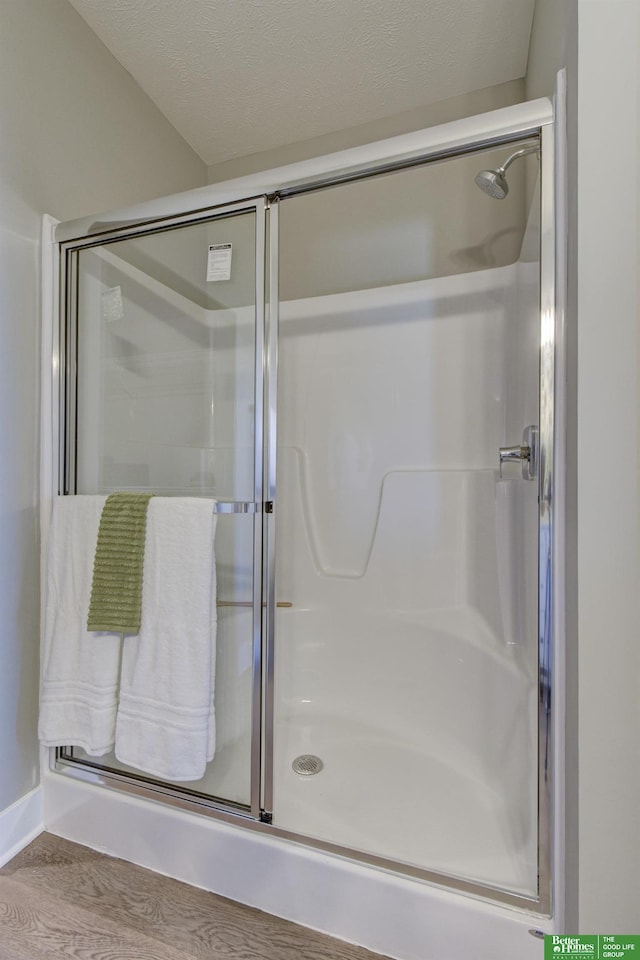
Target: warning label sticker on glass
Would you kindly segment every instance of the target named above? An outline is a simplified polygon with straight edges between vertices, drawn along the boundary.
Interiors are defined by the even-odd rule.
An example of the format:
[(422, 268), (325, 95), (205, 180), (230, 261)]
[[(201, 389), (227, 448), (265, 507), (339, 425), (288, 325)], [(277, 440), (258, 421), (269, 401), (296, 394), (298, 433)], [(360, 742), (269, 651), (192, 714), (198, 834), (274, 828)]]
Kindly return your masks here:
[(225, 281), (230, 279), (231, 271), (232, 247), (231, 243), (211, 244), (208, 249), (207, 268), (207, 273), (206, 278), (207, 282), (218, 281)]
[(124, 318), (124, 312), (121, 288), (120, 285), (104, 290), (101, 295), (101, 307), (103, 320), (110, 322)]

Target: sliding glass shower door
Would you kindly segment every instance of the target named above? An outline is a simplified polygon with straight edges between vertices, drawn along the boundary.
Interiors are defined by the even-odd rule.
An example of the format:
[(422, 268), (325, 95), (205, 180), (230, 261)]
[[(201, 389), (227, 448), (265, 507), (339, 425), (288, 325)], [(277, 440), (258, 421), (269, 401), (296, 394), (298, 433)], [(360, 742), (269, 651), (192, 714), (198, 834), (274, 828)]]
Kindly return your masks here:
[[(262, 448), (261, 440), (264, 223), (264, 203), (260, 200), (191, 223), (144, 230), (102, 243), (93, 241), (67, 250), (67, 293), (65, 433), (61, 459), (61, 491), (70, 494), (107, 494), (114, 491), (146, 491), (167, 496), (207, 497), (216, 499), (217, 640), (215, 695), (217, 742), (215, 755), (201, 781), (180, 785), (180, 789), (258, 814), (260, 678)], [(120, 764), (112, 755), (93, 761), (71, 744), (63, 757), (144, 778), (143, 774)]]
[(509, 169), (510, 196), (502, 203), (478, 190), (474, 178), (482, 168), (496, 168), (518, 144), (285, 199), (280, 204), (280, 324), (278, 393), (277, 600), (275, 639), (273, 819), (276, 826), (373, 857), (534, 898), (538, 890), (538, 512), (537, 433), (540, 420), (540, 205), (535, 142), (530, 155)]

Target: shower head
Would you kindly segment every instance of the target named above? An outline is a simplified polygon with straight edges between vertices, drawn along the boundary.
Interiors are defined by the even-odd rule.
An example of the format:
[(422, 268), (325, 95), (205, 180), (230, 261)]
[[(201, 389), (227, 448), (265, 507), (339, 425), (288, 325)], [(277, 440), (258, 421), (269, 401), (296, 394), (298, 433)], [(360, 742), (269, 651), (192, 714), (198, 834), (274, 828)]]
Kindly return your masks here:
[(510, 190), (502, 167), (496, 170), (484, 170), (479, 172), (475, 178), (475, 182), (480, 189), (494, 199), (504, 199)]
[(509, 187), (506, 177), (506, 171), (511, 164), (513, 162), (520, 157), (538, 152), (538, 147), (536, 143), (525, 147), (517, 151), (506, 160), (503, 165), (494, 170), (483, 170), (478, 173), (475, 178), (475, 182), (480, 189), (492, 198), (501, 200), (506, 198), (509, 192)]

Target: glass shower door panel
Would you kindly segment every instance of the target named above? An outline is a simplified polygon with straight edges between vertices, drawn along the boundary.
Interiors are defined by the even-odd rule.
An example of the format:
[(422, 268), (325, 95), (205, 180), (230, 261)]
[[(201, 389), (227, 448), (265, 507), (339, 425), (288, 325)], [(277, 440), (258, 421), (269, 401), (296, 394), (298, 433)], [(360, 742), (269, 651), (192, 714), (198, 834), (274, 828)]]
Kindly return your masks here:
[[(255, 489), (256, 214), (252, 211), (80, 250), (77, 268), (77, 373), (75, 493), (90, 494), (140, 490), (166, 496), (214, 497), (222, 508), (254, 503)], [(217, 595), (216, 677), (215, 681), (216, 753), (202, 780), (181, 784), (181, 788), (245, 807), (251, 802), (252, 676), (253, 650), (254, 514), (228, 512), (217, 515), (215, 542)], [(213, 279), (209, 247), (230, 243), (233, 259), (227, 266), (223, 259), (218, 263), (218, 279)], [(112, 755), (101, 759), (103, 766), (127, 771)], [(82, 750), (74, 749), (74, 757), (83, 757)]]
[(532, 897), (537, 891), (537, 483), (523, 480), (520, 463), (498, 472), (499, 447), (520, 443), (523, 427), (538, 422), (539, 301), (538, 206), (524, 173), (535, 183), (536, 157), (527, 158), (511, 179), (511, 196), (502, 206), (478, 191), (473, 181), (478, 169), (497, 166), (508, 148), (281, 201), (277, 523), (277, 599), (290, 603), (276, 610), (273, 822), (280, 827), (382, 858)]

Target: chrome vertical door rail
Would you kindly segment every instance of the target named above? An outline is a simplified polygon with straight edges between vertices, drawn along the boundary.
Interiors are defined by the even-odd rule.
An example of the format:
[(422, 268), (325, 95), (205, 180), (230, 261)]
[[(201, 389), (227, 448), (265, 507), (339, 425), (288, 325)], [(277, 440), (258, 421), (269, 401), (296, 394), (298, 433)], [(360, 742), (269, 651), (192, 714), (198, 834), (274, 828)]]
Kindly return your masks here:
[(555, 497), (556, 482), (555, 465), (555, 429), (554, 418), (556, 375), (556, 316), (555, 263), (556, 251), (554, 201), (555, 182), (554, 157), (554, 133), (552, 124), (541, 128), (541, 185), (540, 300), (540, 448), (539, 471), (539, 564), (538, 568), (539, 610), (538, 633), (538, 730), (539, 778), (538, 782), (539, 836), (539, 895), (541, 912), (550, 913), (552, 908), (551, 870), (553, 859), (553, 794), (554, 741), (553, 724), (554, 677), (553, 672), (555, 573), (554, 553)]
[(64, 387), (60, 394), (59, 424), (61, 428), (59, 432), (59, 460), (58, 493), (68, 494), (75, 492), (76, 452), (76, 429), (77, 415), (76, 411), (77, 389), (77, 321), (78, 299), (78, 256), (75, 250), (62, 251), (60, 266), (62, 273), (60, 285), (61, 304), (60, 309), (61, 322), (59, 328), (60, 341), (59, 352), (61, 366), (60, 373), (60, 382)]
[(274, 678), (275, 613), (276, 609), (275, 580), (276, 549), (275, 545), (277, 504), (276, 498), (277, 406), (277, 374), (279, 299), (279, 206), (277, 197), (272, 197), (269, 210), (269, 306), (267, 316), (265, 403), (265, 484), (266, 498), (270, 505), (270, 512), (265, 515), (265, 526), (264, 577), (266, 608), (265, 612), (264, 661), (264, 709), (263, 714), (264, 732), (263, 809), (265, 819), (270, 820), (273, 809)]
[[(566, 929), (568, 896), (565, 887), (565, 853), (567, 846), (575, 843), (575, 825), (566, 825), (567, 811), (572, 806), (566, 792), (567, 739), (572, 733), (573, 716), (567, 712), (566, 545), (567, 505), (567, 337), (568, 215), (566, 76), (563, 69), (557, 76), (555, 96), (555, 119), (553, 123), (555, 251), (555, 360), (556, 380), (554, 398), (555, 477), (554, 484), (554, 564), (553, 673), (554, 687), (553, 720), (554, 740), (552, 846), (554, 854), (550, 864), (553, 911), (558, 930)], [(576, 750), (573, 743), (569, 748), (569, 756)]]
[[(253, 611), (252, 622), (252, 719), (251, 742), (251, 795), (250, 812), (253, 817), (259, 818), (261, 803), (261, 773), (262, 751), (261, 747), (262, 705), (262, 618), (263, 510), (254, 515)], [(259, 505), (263, 500), (263, 450), (264, 446), (263, 427), (265, 351), (264, 338), (265, 316), (265, 262), (266, 200), (256, 204), (255, 297), (255, 344), (254, 451), (254, 499)]]

